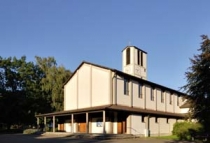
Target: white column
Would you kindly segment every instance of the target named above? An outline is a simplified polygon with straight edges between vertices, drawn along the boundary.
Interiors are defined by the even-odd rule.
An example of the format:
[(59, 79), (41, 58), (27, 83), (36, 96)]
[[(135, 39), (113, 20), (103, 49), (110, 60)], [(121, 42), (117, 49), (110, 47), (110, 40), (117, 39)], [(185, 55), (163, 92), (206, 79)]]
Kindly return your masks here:
[(55, 116), (53, 116), (53, 132), (55, 132)]
[(74, 133), (74, 114), (71, 114), (71, 132)]
[(46, 133), (46, 117), (44, 117), (44, 130)]
[(87, 115), (89, 115), (87, 111), (86, 114), (86, 133), (89, 133), (89, 116)]
[(105, 109), (103, 112), (103, 134), (106, 134), (106, 130), (105, 126), (106, 120)]
[(37, 118), (37, 125), (39, 128), (40, 125), (40, 121), (38, 116)]

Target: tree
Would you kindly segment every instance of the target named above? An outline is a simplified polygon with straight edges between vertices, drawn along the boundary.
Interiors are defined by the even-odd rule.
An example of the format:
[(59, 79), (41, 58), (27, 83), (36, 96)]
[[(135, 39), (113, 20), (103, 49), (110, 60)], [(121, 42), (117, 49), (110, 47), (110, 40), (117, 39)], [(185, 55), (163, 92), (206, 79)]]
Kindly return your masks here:
[(183, 87), (186, 91), (190, 98), (189, 99), (191, 103), (191, 107), (190, 111), (192, 112), (193, 118), (195, 118), (204, 126), (207, 131), (210, 131), (210, 125), (209, 127), (210, 121), (210, 39), (205, 35), (201, 35), (202, 39), (201, 46), (198, 50), (200, 51), (200, 53), (196, 55), (191, 59), (190, 58), (191, 66), (185, 74), (187, 80), (187, 84)]
[(40, 68), (43, 71), (44, 75), (41, 81), (41, 84), (42, 90), (46, 99), (51, 101), (51, 105), (52, 111), (59, 111), (63, 110), (63, 106), (64, 94), (63, 89), (62, 87), (64, 82), (68, 79), (71, 74), (72, 73), (68, 70), (67, 70), (62, 66), (57, 66), (56, 60), (53, 57), (43, 58), (36, 56), (36, 62), (37, 64)]

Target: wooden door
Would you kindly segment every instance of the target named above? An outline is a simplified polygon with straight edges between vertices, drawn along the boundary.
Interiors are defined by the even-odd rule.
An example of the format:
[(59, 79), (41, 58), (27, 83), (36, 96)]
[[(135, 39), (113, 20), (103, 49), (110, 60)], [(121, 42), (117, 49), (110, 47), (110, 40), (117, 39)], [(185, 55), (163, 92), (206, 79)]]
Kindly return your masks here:
[(79, 123), (78, 126), (78, 131), (82, 133), (85, 133), (86, 131), (86, 123)]
[(60, 124), (60, 131), (64, 131), (64, 124)]
[(117, 132), (118, 134), (122, 134), (123, 133), (122, 128), (122, 122), (118, 122), (117, 125)]
[(120, 121), (122, 122), (118, 122), (117, 126), (118, 132), (118, 134), (121, 134), (126, 133), (126, 121)]

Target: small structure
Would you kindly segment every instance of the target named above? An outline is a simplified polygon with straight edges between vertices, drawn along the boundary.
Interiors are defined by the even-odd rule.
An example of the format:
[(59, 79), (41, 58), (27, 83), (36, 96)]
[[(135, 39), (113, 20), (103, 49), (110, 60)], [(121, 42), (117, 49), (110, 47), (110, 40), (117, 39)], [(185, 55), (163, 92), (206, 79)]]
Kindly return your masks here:
[(74, 133), (92, 133), (115, 134), (133, 134), (141, 136), (153, 136), (170, 135), (173, 128), (173, 124), (179, 120), (181, 120), (185, 117), (185, 113), (180, 107), (185, 101), (186, 95), (173, 89), (151, 82), (147, 80), (147, 52), (144, 51), (134, 46), (127, 46), (122, 52), (122, 71), (87, 62), (82, 62), (64, 85), (64, 110), (59, 112), (49, 113), (38, 115), (36, 115), (39, 123), (39, 117), (44, 119), (45, 128), (47, 125), (47, 119), (50, 119), (52, 124), (52, 131), (62, 131)]

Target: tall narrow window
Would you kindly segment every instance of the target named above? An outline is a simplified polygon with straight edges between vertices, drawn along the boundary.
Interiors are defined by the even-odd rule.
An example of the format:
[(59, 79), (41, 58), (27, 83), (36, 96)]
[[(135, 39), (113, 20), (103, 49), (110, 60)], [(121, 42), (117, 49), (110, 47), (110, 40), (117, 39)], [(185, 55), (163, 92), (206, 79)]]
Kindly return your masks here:
[(161, 90), (161, 103), (164, 103), (164, 91)]
[(172, 104), (172, 93), (170, 93), (169, 102), (169, 104)]
[(130, 64), (130, 48), (127, 48), (126, 53), (126, 65)]
[(129, 95), (129, 80), (125, 78), (124, 81), (124, 93), (125, 95)]
[(151, 97), (151, 101), (154, 101), (154, 88), (151, 87), (151, 94), (150, 92)]
[(143, 93), (142, 88), (143, 90), (142, 85), (143, 84), (139, 83), (138, 92), (138, 96), (139, 98), (143, 98)]
[(177, 96), (177, 106), (179, 106), (179, 96)]
[(140, 54), (141, 56), (141, 51), (137, 51), (137, 63), (139, 66), (141, 61)]
[(141, 61), (141, 66), (143, 66), (143, 52), (141, 52), (141, 60), (140, 63)]

